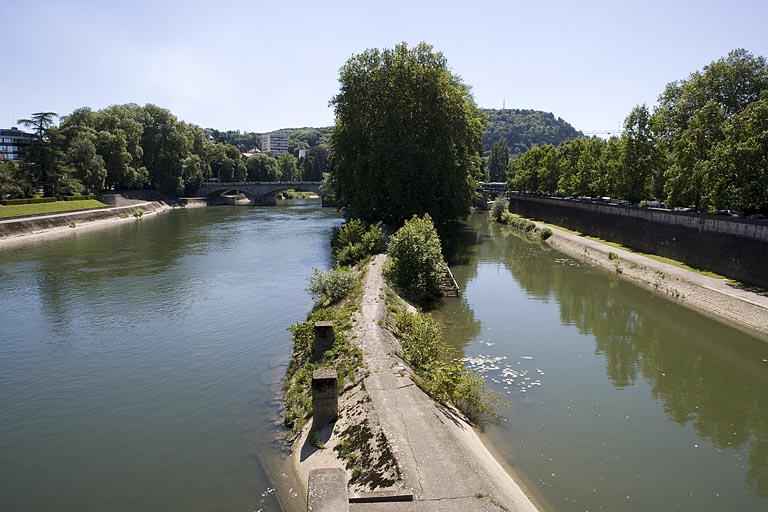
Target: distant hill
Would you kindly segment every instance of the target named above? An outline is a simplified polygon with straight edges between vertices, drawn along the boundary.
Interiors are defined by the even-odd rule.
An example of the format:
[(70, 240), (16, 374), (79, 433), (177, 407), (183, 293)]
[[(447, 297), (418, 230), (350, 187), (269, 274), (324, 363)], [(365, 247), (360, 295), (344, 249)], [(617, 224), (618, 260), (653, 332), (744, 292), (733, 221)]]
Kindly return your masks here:
[[(534, 145), (550, 144), (557, 145), (563, 141), (584, 136), (582, 132), (578, 131), (561, 118), (557, 118), (551, 113), (534, 110), (508, 109), (499, 110), (493, 109), (484, 109), (490, 121), (482, 136), (483, 152), (487, 156), (493, 144), (502, 137), (506, 138), (511, 155), (524, 152)], [(318, 145), (327, 145), (331, 127), (304, 127), (300, 128), (284, 128), (268, 133), (281, 133), (289, 136), (289, 150), (297, 156), (299, 149), (306, 149)], [(217, 130), (208, 129), (207, 133), (212, 134), (216, 140), (233, 144), (243, 151), (259, 145), (259, 133), (243, 133), (236, 131), (221, 132)]]
[(482, 138), (484, 155), (488, 155), (492, 146), (502, 137), (506, 138), (509, 149), (510, 155), (524, 152), (534, 145), (552, 144), (556, 146), (563, 141), (585, 136), (560, 117), (556, 118), (552, 113), (534, 110), (506, 109), (501, 110), (493, 109), (484, 109), (489, 119), (489, 124), (483, 134)]

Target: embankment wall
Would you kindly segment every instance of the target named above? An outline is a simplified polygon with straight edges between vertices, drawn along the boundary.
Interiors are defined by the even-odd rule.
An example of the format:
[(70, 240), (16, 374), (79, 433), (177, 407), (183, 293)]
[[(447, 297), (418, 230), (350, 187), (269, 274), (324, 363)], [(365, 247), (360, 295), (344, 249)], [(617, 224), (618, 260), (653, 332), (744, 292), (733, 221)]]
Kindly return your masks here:
[(100, 209), (23, 218), (4, 221), (0, 221), (0, 238), (16, 236), (48, 230), (54, 228), (71, 226), (73, 223), (78, 224), (101, 220), (117, 219), (131, 216), (140, 211), (144, 213), (151, 213), (164, 207), (160, 202), (147, 202), (129, 206)]
[(513, 194), (510, 198), (510, 210), (523, 216), (565, 227), (592, 236), (615, 242), (639, 251), (668, 257), (695, 267), (715, 272), (728, 277), (768, 289), (768, 224), (757, 221), (690, 213), (615, 206)]

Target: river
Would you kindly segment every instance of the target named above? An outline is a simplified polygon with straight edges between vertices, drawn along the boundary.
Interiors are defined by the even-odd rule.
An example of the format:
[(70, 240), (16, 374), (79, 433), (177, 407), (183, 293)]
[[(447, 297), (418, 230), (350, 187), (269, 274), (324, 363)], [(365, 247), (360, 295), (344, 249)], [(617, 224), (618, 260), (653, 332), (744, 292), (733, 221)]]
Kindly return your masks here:
[(486, 434), (502, 458), (519, 473), (546, 510), (569, 511), (762, 511), (768, 509), (768, 343), (721, 324), (617, 277), (614, 273), (587, 266), (549, 248), (489, 224), (487, 215), (475, 215), (449, 237), (449, 262), (464, 293), (460, 299), (445, 299), (434, 314), (442, 321), (447, 338), (466, 355), (469, 365), (484, 376), (488, 385), (509, 401), (500, 426), (489, 428)]
[(264, 470), (280, 457), (280, 444), (273, 440), (280, 431), (279, 393), (291, 350), (288, 324), (304, 320), (313, 303), (305, 290), (312, 268), (330, 266), (329, 232), (341, 220), (333, 209), (321, 209), (317, 202), (282, 204), (274, 208), (209, 208), (175, 211), (102, 229), (0, 249), (0, 501), (2, 510), (35, 511), (280, 511), (273, 488), (280, 469)]
[[(65, 237), (33, 241), (0, 249), (0, 498), (4, 510), (45, 511), (279, 511), (274, 487), (288, 488), (282, 499), (291, 503), (292, 484), (283, 480), (279, 394), (290, 351), (289, 324), (304, 319), (312, 304), (305, 290), (312, 267), (330, 266), (329, 231), (341, 221), (336, 213), (311, 202), (281, 202), (279, 207), (213, 208), (175, 211), (94, 231), (74, 231)], [(503, 411), (505, 421), (485, 433), (501, 457), (525, 479), (529, 489), (548, 510), (569, 511), (726, 510), (755, 511), (768, 508), (768, 344), (681, 307), (606, 272), (583, 265), (552, 250), (489, 226), (486, 215), (476, 215), (450, 236), (447, 251), (463, 293), (460, 299), (447, 298), (436, 312), (451, 342), (466, 353), (468, 364), (512, 405)]]

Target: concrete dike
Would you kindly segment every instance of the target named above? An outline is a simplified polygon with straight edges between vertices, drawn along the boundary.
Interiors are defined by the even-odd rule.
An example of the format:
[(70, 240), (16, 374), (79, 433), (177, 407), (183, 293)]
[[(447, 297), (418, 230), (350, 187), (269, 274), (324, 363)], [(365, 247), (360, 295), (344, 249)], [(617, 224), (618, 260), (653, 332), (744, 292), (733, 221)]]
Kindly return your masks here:
[(554, 234), (545, 242), (554, 248), (576, 259), (614, 271), (622, 277), (708, 316), (762, 338), (768, 340), (768, 295), (750, 290), (726, 280), (707, 276), (635, 253), (621, 249), (546, 225), (536, 223), (540, 228), (549, 227)]
[[(382, 324), (386, 314), (385, 295), (386, 285), (382, 276), (382, 266), (387, 256), (378, 254), (368, 265), (365, 276), (362, 304), (350, 335), (362, 352), (365, 366), (361, 379), (349, 385), (339, 397), (337, 410), (323, 413), (323, 424), (309, 424), (295, 442), (292, 457), (294, 469), (308, 499), (306, 508), (315, 512), (349, 510), (354, 512), (383, 511), (510, 511), (533, 512), (537, 509), (508, 469), (494, 458), (471, 426), (456, 411), (438, 404), (415, 385), (412, 370), (397, 356), (399, 342)], [(345, 461), (339, 455), (350, 441), (364, 444), (363, 454), (367, 476), (362, 478), (358, 471), (347, 469)], [(321, 400), (328, 400), (327, 386), (319, 382), (317, 389), (323, 390)], [(325, 374), (317, 376), (318, 380), (329, 378)]]
[(102, 225), (106, 222), (116, 222), (130, 220), (135, 220), (134, 217), (157, 213), (165, 210), (170, 207), (158, 201), (149, 201), (125, 206), (111, 207), (55, 214), (48, 214), (0, 220), (0, 243), (6, 243), (16, 240), (27, 240), (39, 235), (65, 234), (73, 230)]

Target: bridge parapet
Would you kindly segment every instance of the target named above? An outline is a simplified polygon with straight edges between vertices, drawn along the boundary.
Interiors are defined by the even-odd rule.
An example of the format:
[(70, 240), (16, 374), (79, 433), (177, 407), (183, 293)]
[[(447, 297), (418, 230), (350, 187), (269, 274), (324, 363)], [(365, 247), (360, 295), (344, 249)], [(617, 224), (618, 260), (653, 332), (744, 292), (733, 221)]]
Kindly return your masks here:
[(205, 196), (211, 196), (217, 193), (221, 193), (232, 190), (237, 190), (242, 192), (252, 200), (273, 195), (282, 191), (292, 189), (300, 191), (311, 192), (315, 193), (322, 197), (324, 195), (320, 189), (321, 182), (309, 181), (297, 181), (293, 182), (210, 182), (202, 184), (198, 190), (196, 195)]

